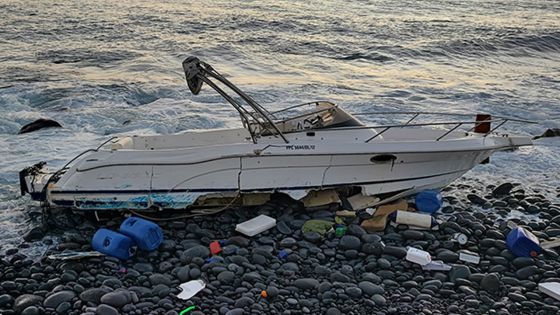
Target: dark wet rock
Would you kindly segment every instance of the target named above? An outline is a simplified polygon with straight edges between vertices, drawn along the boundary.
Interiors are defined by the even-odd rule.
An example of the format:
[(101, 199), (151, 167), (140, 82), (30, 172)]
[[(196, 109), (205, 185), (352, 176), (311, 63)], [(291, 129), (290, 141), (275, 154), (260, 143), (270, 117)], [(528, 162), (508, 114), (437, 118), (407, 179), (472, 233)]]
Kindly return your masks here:
[(330, 281), (333, 282), (341, 282), (345, 283), (350, 282), (350, 278), (347, 276), (337, 271), (333, 273), (332, 273), (330, 277)]
[(527, 266), (518, 270), (516, 273), (517, 278), (523, 280), (527, 279), (538, 272), (538, 268), (535, 266)]
[(342, 314), (340, 310), (334, 307), (330, 307), (325, 313), (325, 315), (340, 315)]
[(62, 128), (62, 125), (54, 120), (41, 118), (25, 125), (19, 130), (18, 134), (22, 134), (31, 132), (47, 128)]
[(517, 293), (513, 292), (508, 294), (508, 298), (513, 301), (518, 302), (522, 302), (527, 300), (527, 299), (524, 295)]
[(382, 294), (386, 291), (382, 287), (378, 285), (368, 281), (362, 281), (358, 283), (358, 286), (365, 294), (370, 295), (378, 294)]
[(316, 289), (319, 285), (319, 281), (315, 279), (311, 278), (301, 278), (303, 279), (298, 279), (293, 282), (293, 285), (303, 290), (311, 290)]
[(388, 255), (393, 256), (397, 258), (403, 258), (406, 256), (407, 252), (406, 248), (402, 247), (390, 246), (385, 246), (383, 252)]
[(482, 206), (483, 205), (486, 203), (486, 200), (482, 198), (477, 195), (473, 194), (468, 194), (467, 197), (468, 200), (472, 203), (476, 205)]
[(450, 271), (449, 273), (449, 277), (450, 281), (454, 282), (458, 279), (467, 279), (470, 277), (471, 273), (469, 268), (465, 266), (461, 265), (454, 265)]
[(22, 315), (40, 315), (41, 313), (41, 312), (38, 307), (34, 306), (30, 306), (26, 308), (19, 314)]
[(304, 239), (309, 242), (314, 243), (318, 243), (322, 240), (322, 236), (317, 232), (313, 231), (308, 231), (303, 234)]
[(241, 247), (246, 247), (250, 245), (250, 240), (242, 236), (233, 236), (228, 239), (228, 244), (232, 244)]
[(30, 306), (36, 306), (42, 304), (44, 298), (40, 296), (31, 294), (25, 294), (18, 296), (15, 300), (13, 305), (13, 309), (17, 312), (21, 312), (25, 309)]
[(232, 284), (235, 278), (235, 274), (233, 272), (229, 271), (224, 271), (219, 274), (218, 274), (217, 278), (221, 283), (226, 284)]
[(45, 299), (43, 303), (44, 307), (56, 309), (60, 303), (64, 302), (68, 302), (70, 301), (76, 296), (74, 292), (72, 291), (62, 290), (64, 291), (59, 291), (50, 295)]
[(204, 246), (200, 245), (196, 245), (184, 251), (182, 255), (183, 258), (187, 259), (187, 261), (197, 257), (203, 258), (207, 258), (210, 254), (210, 252), (208, 248)]
[(349, 296), (353, 298), (360, 298), (362, 295), (362, 290), (358, 287), (348, 287), (345, 289), (345, 293)]
[(82, 292), (80, 295), (80, 299), (83, 301), (92, 303), (97, 304), (99, 304), (102, 296), (110, 292), (110, 290), (105, 288), (92, 288)]
[(56, 313), (59, 314), (67, 314), (67, 313), (72, 307), (72, 305), (68, 302), (62, 302), (61, 305), (60, 303), (56, 309)]
[(254, 304), (255, 302), (254, 300), (248, 297), (242, 297), (238, 299), (237, 299), (235, 303), (235, 307), (238, 308), (242, 308), (250, 306)]
[(364, 235), (368, 233), (359, 225), (355, 224), (350, 224), (347, 229), (347, 234), (352, 235), (359, 237), (363, 236)]
[(405, 239), (420, 240), (424, 239), (424, 234), (422, 231), (414, 230), (408, 229), (410, 230), (406, 230), (402, 231), (402, 235)]
[(124, 291), (116, 291), (108, 293), (102, 296), (100, 300), (102, 304), (106, 304), (112, 306), (116, 308), (119, 308), (131, 302), (131, 299), (130, 292), (126, 291), (122, 290)]
[(167, 275), (157, 273), (150, 276), (149, 277), (150, 283), (153, 285), (163, 284), (167, 286), (170, 286), (171, 284), (171, 280)]
[(102, 304), (98, 306), (96, 312), (97, 315), (119, 315), (119, 313), (116, 309), (111, 306), (104, 304)]
[(4, 307), (8, 305), (10, 305), (14, 302), (14, 298), (8, 294), (3, 294), (1, 295), (0, 296), (0, 307)]
[(233, 308), (235, 309), (229, 310), (224, 314), (227, 315), (243, 315), (244, 313), (244, 312), (243, 308)]
[(453, 263), (457, 261), (459, 257), (460, 256), (456, 253), (449, 250), (443, 250), (437, 254), (437, 259), (440, 260), (444, 261), (446, 263)]
[(382, 295), (378, 294), (374, 294), (371, 298), (372, 302), (373, 300), (375, 304), (379, 306), (383, 306), (386, 305), (387, 301), (386, 300)]
[(292, 235), (293, 231), (292, 230), (287, 223), (283, 221), (279, 221), (276, 226), (276, 229), (281, 233), (285, 235)]
[(24, 234), (23, 239), (28, 242), (35, 241), (42, 239), (45, 235), (47, 231), (47, 230), (44, 226), (40, 225), (41, 226), (35, 226), (31, 228)]
[(361, 242), (359, 238), (355, 236), (351, 235), (344, 235), (340, 240), (339, 246), (343, 249), (350, 249), (359, 250), (361, 246)]
[(481, 288), (491, 293), (497, 293), (501, 285), (500, 280), (497, 274), (495, 273), (491, 273), (486, 275), (482, 278), (482, 279), (480, 283)]
[(508, 195), (514, 186), (510, 183), (503, 183), (497, 187), (492, 191), (492, 195), (496, 197), (500, 197), (503, 196)]
[(560, 128), (549, 128), (542, 134), (538, 136), (533, 137), (533, 139), (537, 139), (545, 137), (556, 137), (560, 136)]

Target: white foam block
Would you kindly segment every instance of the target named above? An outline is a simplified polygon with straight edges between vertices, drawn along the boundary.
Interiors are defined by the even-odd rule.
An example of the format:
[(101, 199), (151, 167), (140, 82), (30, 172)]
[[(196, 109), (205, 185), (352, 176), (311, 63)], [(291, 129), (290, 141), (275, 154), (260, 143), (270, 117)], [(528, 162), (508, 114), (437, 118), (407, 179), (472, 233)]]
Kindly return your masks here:
[(252, 236), (256, 235), (273, 227), (277, 224), (275, 219), (265, 215), (260, 215), (252, 219), (236, 225), (236, 231), (244, 234), (248, 236)]
[(539, 291), (540, 291), (558, 300), (560, 300), (560, 283), (558, 282), (546, 282), (544, 283), (539, 283), (538, 286)]

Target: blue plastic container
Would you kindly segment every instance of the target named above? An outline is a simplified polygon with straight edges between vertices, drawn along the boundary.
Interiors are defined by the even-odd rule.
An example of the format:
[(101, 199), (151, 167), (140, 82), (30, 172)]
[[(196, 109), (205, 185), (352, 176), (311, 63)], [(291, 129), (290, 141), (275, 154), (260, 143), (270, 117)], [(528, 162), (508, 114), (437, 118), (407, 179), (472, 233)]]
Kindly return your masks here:
[(540, 247), (538, 238), (533, 234), (529, 231), (521, 227), (516, 227), (510, 231), (506, 239), (506, 244), (508, 248), (515, 256), (520, 257), (535, 257), (542, 252), (542, 248)]
[(442, 206), (443, 202), (442, 196), (440, 192), (435, 190), (426, 190), (417, 194), (415, 198), (415, 204), (418, 211), (432, 214), (439, 210)]
[(130, 217), (123, 221), (120, 227), (119, 231), (134, 240), (139, 249), (147, 251), (152, 251), (158, 248), (163, 240), (163, 234), (161, 229), (158, 225), (153, 222), (137, 217)]
[(117, 232), (108, 229), (100, 228), (94, 235), (92, 239), (92, 245), (93, 249), (109, 256), (118, 258), (122, 260), (126, 260), (130, 258), (134, 255), (135, 251), (135, 244), (133, 240), (127, 236)]

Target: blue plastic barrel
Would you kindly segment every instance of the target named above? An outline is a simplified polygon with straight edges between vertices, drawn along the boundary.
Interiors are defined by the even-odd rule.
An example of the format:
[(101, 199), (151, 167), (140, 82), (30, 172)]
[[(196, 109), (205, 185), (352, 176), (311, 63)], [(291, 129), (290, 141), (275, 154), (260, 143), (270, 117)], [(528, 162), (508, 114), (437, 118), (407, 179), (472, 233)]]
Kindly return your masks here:
[(120, 227), (119, 231), (123, 234), (127, 235), (135, 241), (139, 249), (147, 251), (152, 251), (158, 248), (163, 240), (163, 233), (161, 229), (158, 225), (153, 222), (137, 217), (132, 216), (123, 221)]
[(435, 190), (426, 190), (417, 194), (415, 198), (415, 204), (418, 211), (432, 214), (439, 210), (442, 206), (443, 202), (442, 196), (440, 192)]
[(118, 258), (122, 260), (126, 260), (130, 258), (134, 255), (135, 251), (135, 244), (133, 240), (127, 236), (117, 232), (108, 229), (100, 228), (94, 235), (92, 239), (92, 245), (93, 249), (109, 256)]
[(516, 227), (510, 231), (506, 239), (506, 244), (508, 248), (515, 256), (520, 257), (535, 257), (541, 253), (542, 249), (539, 244), (539, 240), (534, 234), (527, 230), (521, 227)]

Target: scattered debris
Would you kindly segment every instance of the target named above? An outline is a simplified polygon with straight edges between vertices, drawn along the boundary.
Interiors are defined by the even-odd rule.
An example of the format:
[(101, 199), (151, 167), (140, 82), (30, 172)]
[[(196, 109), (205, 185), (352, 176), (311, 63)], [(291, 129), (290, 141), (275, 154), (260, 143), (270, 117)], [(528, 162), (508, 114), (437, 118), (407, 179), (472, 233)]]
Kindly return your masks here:
[(66, 251), (58, 254), (54, 254), (47, 256), (48, 259), (55, 260), (77, 260), (85, 258), (100, 257), (105, 255), (101, 252), (95, 251), (80, 252), (74, 251)]
[(448, 271), (452, 269), (452, 266), (449, 265), (444, 263), (444, 262), (439, 260), (437, 261), (431, 261), (431, 262), (427, 264), (422, 266), (423, 271), (424, 270), (437, 271)]
[(179, 315), (184, 315), (190, 312), (195, 310), (196, 308), (197, 307), (193, 305), (191, 306), (190, 306), (180, 312)]
[(141, 250), (150, 251), (157, 249), (163, 240), (163, 233), (160, 227), (156, 223), (139, 217), (131, 216), (124, 220), (120, 226), (119, 232), (131, 238)]
[(251, 237), (269, 229), (276, 225), (276, 220), (268, 216), (262, 214), (252, 219), (236, 225), (236, 231)]
[(306, 208), (318, 207), (335, 203), (340, 203), (341, 201), (336, 191), (332, 190), (321, 190), (317, 191), (311, 191), (301, 200)]
[(315, 220), (309, 220), (304, 223), (302, 227), (302, 231), (303, 233), (310, 232), (316, 232), (323, 236), (333, 230), (333, 227), (334, 223), (329, 221), (323, 220), (317, 220), (313, 219)]
[(251, 193), (247, 194), (242, 194), (242, 204), (245, 206), (256, 206), (263, 205), (267, 202), (270, 201), (270, 194), (268, 193)]
[(400, 224), (404, 224), (421, 228), (426, 229), (431, 229), (433, 220), (432, 215), (419, 213), (404, 211), (400, 210), (396, 212), (395, 223)]
[(381, 200), (377, 197), (373, 196), (366, 196), (361, 194), (357, 194), (347, 198), (348, 203), (349, 203), (353, 210), (358, 210), (368, 208), (373, 206), (379, 202)]
[(467, 251), (461, 251), (459, 254), (459, 260), (466, 262), (475, 264), (479, 264), (480, 262), (480, 257), (477, 255), (471, 252)]
[(442, 196), (440, 192), (435, 190), (426, 190), (417, 194), (415, 198), (415, 206), (418, 211), (432, 214), (438, 211), (442, 207), (443, 201)]
[(122, 260), (126, 260), (132, 257), (135, 253), (136, 247), (134, 241), (129, 237), (123, 234), (110, 230), (104, 228), (100, 228), (94, 235), (92, 239), (92, 247), (93, 249), (106, 255), (114, 257)]
[(546, 282), (544, 283), (539, 283), (538, 286), (539, 291), (540, 291), (558, 300), (560, 300), (560, 283), (558, 282)]
[(212, 241), (209, 246), (211, 254), (212, 255), (216, 255), (222, 251), (221, 245), (219, 241)]
[(288, 250), (284, 249), (283, 249), (278, 253), (278, 257), (281, 259), (285, 259), (289, 254)]
[(379, 206), (375, 212), (374, 216), (370, 219), (364, 220), (361, 224), (362, 228), (369, 232), (381, 231), (385, 230), (387, 222), (388, 216), (393, 213), (399, 210), (408, 210), (408, 204), (406, 200), (402, 199), (394, 203)]
[(356, 217), (356, 213), (355, 211), (345, 210), (339, 210), (341, 211), (336, 211), (335, 214), (336, 216), (343, 217), (353, 218)]
[(182, 291), (177, 297), (184, 300), (187, 300), (191, 298), (199, 292), (206, 287), (206, 283), (203, 280), (199, 279), (197, 280), (192, 280), (182, 284), (179, 286)]
[(520, 226), (517, 226), (511, 230), (506, 239), (506, 244), (508, 248), (515, 256), (522, 257), (536, 257), (541, 253), (542, 249), (539, 244), (539, 240), (534, 234)]
[(365, 212), (371, 216), (373, 216), (376, 211), (376, 209), (374, 208), (367, 208), (366, 207)]
[(343, 225), (337, 225), (335, 229), (335, 234), (337, 237), (341, 237), (345, 235), (347, 230), (347, 227)]
[(412, 247), (407, 248), (407, 253), (405, 259), (409, 261), (423, 266), (429, 264), (432, 260), (431, 261), (431, 256), (428, 252)]
[(452, 235), (452, 239), (461, 245), (465, 245), (468, 241), (468, 237), (465, 234), (461, 233), (456, 233)]

